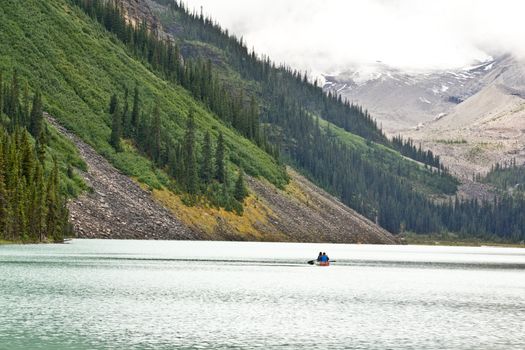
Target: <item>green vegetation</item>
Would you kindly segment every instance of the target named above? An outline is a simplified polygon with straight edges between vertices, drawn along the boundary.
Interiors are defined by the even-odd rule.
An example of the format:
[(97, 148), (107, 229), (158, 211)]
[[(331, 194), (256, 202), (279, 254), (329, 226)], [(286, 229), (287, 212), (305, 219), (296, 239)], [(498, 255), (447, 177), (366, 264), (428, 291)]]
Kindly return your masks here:
[(403, 155), (420, 162), (424, 164), (435, 168), (439, 171), (443, 171), (448, 172), (448, 170), (441, 164), (439, 156), (433, 154), (432, 150), (423, 150), (420, 143), (417, 148), (414, 144), (412, 139), (404, 140), (400, 134), (399, 136), (393, 137), (392, 141), (393, 147), (397, 150)]
[[(230, 210), (234, 209), (238, 214), (242, 214), (242, 202), (248, 194), (230, 186), (229, 180), (232, 176), (228, 170), (226, 159), (226, 152), (223, 134), (219, 132), (215, 156), (212, 155), (213, 143), (209, 131), (204, 135), (202, 148), (198, 147), (197, 132), (193, 109), (189, 112), (183, 137), (178, 139), (164, 133), (160, 124), (160, 114), (158, 106), (154, 108), (152, 116), (143, 115), (137, 118), (133, 117), (136, 112), (129, 112), (126, 106), (121, 113), (117, 97), (110, 100), (109, 112), (113, 111), (113, 121), (110, 142), (118, 153), (122, 151), (121, 143), (122, 129), (141, 152), (149, 157), (157, 167), (164, 169), (173, 181), (169, 187), (173, 190), (186, 194), (185, 201), (188, 205), (196, 204), (199, 198), (203, 196), (213, 205)], [(140, 108), (138, 87), (135, 89), (133, 107), (138, 112)], [(245, 186), (241, 177), (236, 186)], [(123, 105), (128, 106), (127, 99)]]
[(499, 189), (503, 191), (514, 191), (525, 192), (525, 166), (517, 166), (515, 158), (510, 162), (504, 162), (503, 164), (497, 163), (491, 167), (491, 169), (483, 178), (479, 173), (476, 177), (478, 181), (494, 185)]
[(264, 177), (277, 186), (283, 187), (288, 180), (284, 167), (264, 151), (229, 127), (225, 123), (208, 111), (204, 104), (195, 100), (188, 91), (157, 76), (149, 63), (135, 59), (126, 46), (85, 14), (82, 10), (64, 0), (39, 1), (30, 0), (26, 2), (10, 1), (3, 3), (0, 15), (0, 70), (9, 71), (16, 67), (25, 79), (31, 79), (33, 88), (41, 91), (46, 111), (54, 116), (66, 127), (76, 133), (127, 175), (132, 176), (154, 188), (171, 185), (169, 177), (133, 146), (122, 144), (122, 152), (117, 152), (109, 143), (111, 132), (111, 120), (107, 111), (107, 104), (114, 92), (122, 101), (127, 87), (140, 86), (144, 112), (151, 114), (155, 106), (159, 106), (160, 126), (164, 133), (178, 138), (182, 137), (188, 111), (194, 110), (198, 139), (208, 131), (215, 140), (221, 132), (230, 158), (225, 160), (241, 167), (250, 175)]
[[(266, 58), (261, 59), (247, 49), (242, 41), (230, 36), (210, 19), (191, 14), (181, 5), (174, 1), (157, 1), (170, 7), (161, 16), (166, 28), (170, 28), (181, 50), (196, 59), (208, 54), (216, 63), (220, 78), (230, 86), (244, 86), (250, 88), (262, 102), (261, 118), (265, 134), (274, 144), (278, 145), (284, 160), (298, 168), (313, 181), (339, 197), (348, 205), (373, 220), (378, 218), (381, 225), (392, 232), (399, 232), (402, 226), (406, 225), (417, 231), (439, 230), (439, 219), (416, 222), (416, 212), (428, 207), (428, 215), (432, 216), (431, 205), (424, 197), (428, 194), (441, 195), (455, 193), (457, 182), (445, 172), (438, 159), (433, 154), (416, 149), (411, 143), (401, 141), (401, 145), (410, 150), (416, 159), (438, 167), (436, 172), (407, 159), (394, 150), (396, 146), (386, 138), (370, 115), (360, 107), (344, 101), (338, 96), (324, 93), (317, 83), (311, 84), (305, 75), (283, 66), (278, 67)], [(407, 218), (405, 212), (414, 210), (414, 214)], [(319, 115), (323, 120), (315, 122)]]
[[(10, 86), (4, 85), (0, 75), (0, 237), (3, 241), (20, 242), (38, 242), (51, 241), (58, 242), (63, 241), (64, 237), (72, 234), (72, 228), (69, 222), (65, 193), (61, 190), (59, 165), (55, 157), (50, 157), (47, 151), (50, 138), (50, 134), (43, 119), (41, 94), (37, 91), (34, 96), (30, 107), (28, 87), (24, 89), (23, 103), (20, 102), (20, 82), (16, 71), (12, 78)], [(52, 167), (45, 164), (50, 161), (54, 162)], [(60, 152), (58, 147), (53, 151)]]
[(194, 98), (201, 101), (223, 121), (237, 130), (245, 137), (253, 141), (268, 152), (277, 155), (276, 151), (269, 143), (260, 130), (258, 105), (253, 95), (246, 104), (243, 89), (237, 91), (231, 87), (226, 88), (213, 71), (211, 61), (199, 59), (181, 61), (180, 48), (169, 40), (163, 40), (148, 30), (147, 23), (143, 22), (137, 26), (128, 23), (123, 12), (115, 1), (71, 0), (71, 2), (81, 8), (94, 19), (103, 25), (110, 32), (115, 34), (121, 42), (127, 46), (130, 53), (138, 59), (148, 63), (153, 71), (165, 80), (181, 85), (192, 94)]

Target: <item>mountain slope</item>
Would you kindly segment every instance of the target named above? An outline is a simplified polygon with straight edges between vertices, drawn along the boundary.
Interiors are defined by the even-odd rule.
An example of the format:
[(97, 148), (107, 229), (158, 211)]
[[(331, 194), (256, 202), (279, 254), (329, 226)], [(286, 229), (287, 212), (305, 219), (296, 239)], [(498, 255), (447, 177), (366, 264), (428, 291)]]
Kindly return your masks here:
[[(185, 89), (161, 78), (148, 64), (135, 58), (118, 39), (68, 1), (62, 0), (44, 1), (30, 0), (25, 2), (3, 1), (0, 11), (0, 70), (13, 71), (16, 67), (22, 80), (31, 82), (31, 88), (41, 90), (44, 98), (44, 107), (67, 132), (72, 132), (79, 137), (77, 141), (88, 165), (87, 173), (77, 168), (76, 173), (83, 174), (93, 193), (87, 192), (72, 203), (71, 208), (80, 237), (237, 239), (395, 243), (390, 234), (349, 209), (342, 210), (341, 204), (325, 194), (308, 195), (323, 203), (314, 209), (300, 200), (286, 194), (287, 186), (294, 186), (301, 193), (307, 193), (315, 187), (304, 180), (290, 182), (285, 168), (270, 155), (242, 136), (229, 125), (223, 122)], [(155, 105), (160, 106), (160, 122), (163, 134), (178, 138), (182, 137), (189, 110), (194, 111), (198, 140), (202, 139), (206, 131), (210, 133), (215, 144), (219, 133), (224, 135), (228, 156), (226, 165), (235, 172), (240, 166), (252, 177), (250, 181), (254, 193), (245, 202), (245, 212), (242, 216), (201, 203), (191, 206), (182, 204), (184, 197), (172, 188), (172, 180), (164, 168), (159, 168), (129, 140), (123, 141), (123, 152), (118, 152), (110, 145), (111, 123), (107, 109), (111, 94), (116, 93), (121, 100), (126, 88), (131, 90), (137, 84), (140, 88), (144, 113), (151, 113)], [(319, 233), (322, 228), (318, 222), (304, 222), (290, 217), (301, 212), (299, 218), (314, 220), (328, 215), (325, 210), (338, 222), (329, 227), (335, 232)], [(210, 213), (214, 215), (211, 225), (203, 219)], [(124, 175), (139, 183), (141, 190), (132, 184)], [(173, 209), (170, 215), (160, 204)], [(277, 199), (280, 206), (272, 210), (272, 206)], [(106, 158), (111, 164), (105, 163), (96, 153)], [(273, 193), (267, 201), (263, 193)], [(148, 12), (136, 11), (135, 15)], [(130, 194), (122, 193), (131, 188)], [(154, 228), (160, 220), (160, 228)], [(320, 223), (329, 223), (326, 218)]]
[(504, 64), (504, 58), (498, 58), (460, 69), (443, 71), (415, 72), (408, 72), (393, 68), (381, 63), (369, 67), (346, 71), (337, 75), (325, 76), (324, 90), (329, 91), (335, 91), (350, 100), (363, 105), (380, 121), (383, 127), (387, 132), (392, 133), (405, 129), (412, 128), (439, 118), (448, 113), (460, 102), (475, 94), (485, 85), (484, 80), (489, 74)]
[[(221, 68), (219, 75), (233, 90), (237, 87), (256, 93), (262, 102), (262, 119), (272, 140), (280, 145), (284, 159), (316, 183), (337, 196), (345, 203), (392, 232), (414, 231), (418, 233), (454, 232), (464, 236), (474, 236), (493, 239), (513, 240), (525, 234), (522, 215), (515, 216), (523, 209), (523, 200), (504, 199), (492, 202), (486, 200), (481, 202), (453, 199), (445, 196), (457, 194), (457, 182), (431, 153), (420, 149), (409, 140), (388, 140), (372, 117), (358, 105), (344, 101), (340, 95), (332, 93), (323, 94), (317, 82), (310, 83), (306, 75), (284, 66), (277, 67), (266, 57), (259, 57), (248, 49), (245, 44), (224, 30), (211, 19), (189, 11), (181, 4), (172, 0), (154, 0), (155, 4), (170, 5), (158, 10), (163, 26), (182, 49)], [(462, 89), (467, 95), (480, 90), (474, 75), (482, 75), (491, 69), (491, 62), (486, 62), (454, 76), (458, 86), (466, 86), (467, 79), (472, 83), (469, 90)], [(462, 97), (452, 95), (446, 100), (453, 104), (461, 103)], [(408, 157), (412, 157), (422, 163), (412, 162)], [(402, 151), (406, 159), (393, 149)]]
[[(31, 86), (42, 91), (47, 110), (63, 125), (77, 134), (128, 175), (136, 176), (150, 185), (157, 186), (167, 181), (163, 175), (153, 171), (149, 161), (131, 149), (118, 154), (109, 146), (110, 125), (106, 109), (112, 93), (123, 92), (126, 87), (132, 88), (137, 82), (141, 87), (144, 101), (154, 101), (161, 105), (162, 127), (171, 134), (180, 135), (189, 109), (195, 109), (197, 125), (202, 132), (208, 130), (214, 134), (222, 132), (229, 147), (237, 150), (239, 160), (250, 174), (264, 177), (274, 184), (283, 186), (286, 182), (286, 175), (277, 163), (267, 154), (216, 119), (197, 102), (181, 87), (171, 85), (156, 76), (141, 63), (130, 57), (125, 48), (81, 12), (78, 8), (72, 7), (65, 1), (51, 1), (47, 2), (33, 1), (23, 4), (17, 1), (9, 1), (1, 7), (1, 48), (0, 69), (9, 71), (16, 67), (23, 78), (32, 82)], [(154, 106), (146, 105), (144, 110), (151, 110)]]
[(48, 115), (48, 121), (75, 144), (87, 166), (87, 171), (79, 173), (90, 188), (90, 191), (71, 201), (69, 206), (71, 221), (78, 237), (84, 238), (143, 239), (195, 239), (204, 238), (197, 232), (193, 232), (177, 219), (175, 215), (155, 201), (148, 191), (142, 189), (131, 179), (121, 173), (91, 147), (61, 126)]
[[(525, 63), (507, 55), (495, 65), (491, 72), (485, 75), (479, 82), (481, 89), (450, 110), (447, 114), (438, 120), (433, 121), (418, 130), (411, 131), (406, 134), (422, 141), (426, 147), (434, 149), (441, 154), (444, 160), (459, 174), (465, 176), (470, 176), (474, 173), (485, 173), (496, 162), (502, 163), (516, 159), (519, 164), (525, 162)], [(450, 140), (461, 142), (448, 142)]]

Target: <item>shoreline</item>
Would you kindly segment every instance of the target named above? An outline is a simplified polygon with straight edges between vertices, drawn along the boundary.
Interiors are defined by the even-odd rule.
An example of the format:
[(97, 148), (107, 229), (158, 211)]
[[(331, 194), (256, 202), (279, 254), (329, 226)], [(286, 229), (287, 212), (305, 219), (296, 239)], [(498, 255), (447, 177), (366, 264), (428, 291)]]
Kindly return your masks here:
[(20, 243), (22, 242), (16, 242), (8, 241), (0, 239), (0, 246), (3, 245), (8, 245)]
[(16, 241), (12, 241), (4, 240), (0, 239), (0, 246), (5, 245), (27, 245), (46, 244), (63, 244), (68, 242), (73, 238), (67, 238), (60, 242), (47, 241), (39, 242), (32, 242)]
[(428, 237), (422, 238), (424, 237), (418, 238), (411, 237), (409, 238), (404, 238), (402, 241), (402, 245), (427, 246), (447, 246), (451, 247), (455, 246), (460, 247), (490, 247), (513, 248), (525, 248), (525, 244), (515, 243), (505, 243), (488, 241), (466, 240), (456, 240), (436, 239), (432, 239)]
[[(397, 245), (428, 246), (461, 247), (489, 247), (512, 248), (525, 248), (525, 244), (519, 243), (505, 243), (488, 241), (472, 240), (451, 240), (428, 237), (428, 236), (419, 237), (415, 236), (406, 236), (401, 238), (401, 244)], [(46, 244), (64, 244), (75, 238), (68, 238), (61, 242), (32, 242), (12, 241), (8, 241), (0, 239), (0, 246), (7, 245), (23, 245)], [(317, 243), (311, 242), (265, 242), (270, 243)], [(322, 243), (335, 244), (352, 244), (359, 245), (359, 243), (334, 243), (324, 242)], [(138, 239), (138, 241), (152, 241), (148, 239)], [(81, 239), (92, 240), (88, 238), (79, 238)], [(222, 241), (225, 242), (237, 242), (235, 241)], [(180, 241), (178, 240), (168, 240), (171, 241)], [(184, 242), (188, 240), (180, 240)], [(379, 246), (383, 244), (375, 244)]]

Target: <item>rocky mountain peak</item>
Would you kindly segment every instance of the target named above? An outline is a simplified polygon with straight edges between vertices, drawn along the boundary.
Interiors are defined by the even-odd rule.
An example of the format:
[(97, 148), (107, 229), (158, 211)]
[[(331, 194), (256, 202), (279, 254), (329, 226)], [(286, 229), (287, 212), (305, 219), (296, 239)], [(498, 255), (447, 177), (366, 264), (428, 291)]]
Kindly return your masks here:
[(145, 0), (115, 0), (116, 4), (121, 7), (124, 11), (127, 20), (135, 26), (139, 25), (145, 21), (148, 26), (149, 30), (158, 33), (162, 32), (162, 27), (160, 22), (158, 18), (154, 15), (150, 2)]

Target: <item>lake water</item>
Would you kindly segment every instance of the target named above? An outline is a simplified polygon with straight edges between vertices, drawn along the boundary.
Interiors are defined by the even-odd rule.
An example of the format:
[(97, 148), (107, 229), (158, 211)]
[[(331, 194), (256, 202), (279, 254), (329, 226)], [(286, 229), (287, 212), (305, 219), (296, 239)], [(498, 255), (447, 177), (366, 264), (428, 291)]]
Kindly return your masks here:
[[(63, 245), (0, 246), (0, 349), (332, 349), (525, 349), (525, 249), (493, 248), (262, 243), (219, 242), (74, 240)], [(326, 251), (334, 262), (330, 267), (309, 266), (305, 262), (316, 257), (319, 250)]]

